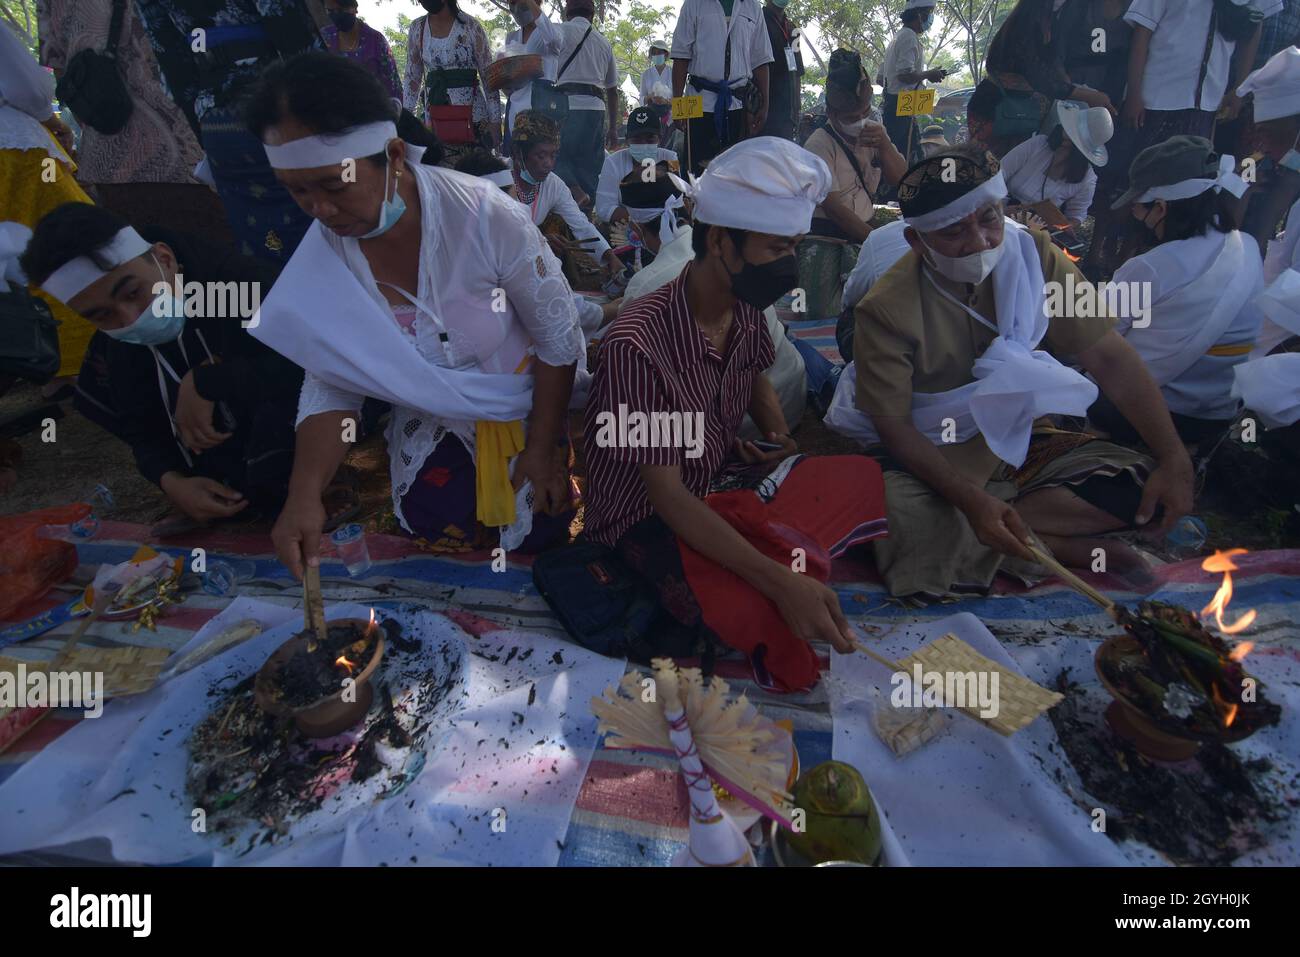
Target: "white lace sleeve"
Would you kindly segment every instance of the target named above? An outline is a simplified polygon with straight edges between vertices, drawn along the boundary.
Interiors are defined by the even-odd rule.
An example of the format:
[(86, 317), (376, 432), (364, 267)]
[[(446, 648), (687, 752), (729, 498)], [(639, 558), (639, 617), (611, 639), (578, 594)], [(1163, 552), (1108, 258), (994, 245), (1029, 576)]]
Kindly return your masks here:
[(295, 428), (301, 425), (303, 421), (309, 417), (323, 412), (340, 411), (360, 412), (364, 397), (330, 385), (310, 372), (306, 372), (300, 393)]
[(486, 203), (479, 218), (480, 244), (486, 255), (494, 259), (498, 277), (509, 301), (534, 342), (537, 358), (549, 366), (573, 365), (585, 356), (585, 343), (571, 291), (558, 262), (522, 204), (513, 201)]

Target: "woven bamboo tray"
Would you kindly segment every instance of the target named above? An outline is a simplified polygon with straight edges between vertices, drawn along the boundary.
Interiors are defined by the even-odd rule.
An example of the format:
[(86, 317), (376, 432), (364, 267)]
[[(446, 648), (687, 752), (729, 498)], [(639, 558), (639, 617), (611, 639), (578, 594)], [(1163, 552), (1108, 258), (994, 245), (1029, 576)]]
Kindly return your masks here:
[(955, 635), (947, 634), (929, 643), (898, 663), (901, 670), (912, 675), (915, 664), (920, 664), (924, 673), (937, 672), (944, 674), (952, 672), (996, 672), (999, 676), (997, 703), (999, 713), (993, 718), (982, 718), (977, 702), (974, 707), (963, 707), (959, 710), (1005, 736), (1009, 736), (1034, 721), (1037, 717), (1062, 700), (1064, 695), (1048, 690), (982, 655)]

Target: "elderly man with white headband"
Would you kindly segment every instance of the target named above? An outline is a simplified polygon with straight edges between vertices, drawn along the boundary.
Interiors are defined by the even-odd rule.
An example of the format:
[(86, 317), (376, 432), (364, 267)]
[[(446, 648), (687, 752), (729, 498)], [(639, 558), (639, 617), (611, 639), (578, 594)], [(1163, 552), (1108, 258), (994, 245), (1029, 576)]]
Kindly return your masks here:
[[(876, 282), (857, 306), (853, 365), (842, 375), (827, 423), (878, 450), (884, 462), (891, 536), (875, 544), (876, 560), (893, 595), (935, 595), (989, 587), (1005, 556), (1027, 560), (1031, 529), (1067, 564), (1089, 567), (1099, 546), (1109, 557), (1109, 570), (1138, 569), (1140, 559), (1118, 542), (1097, 537), (1133, 525), (1169, 528), (1192, 504), (1192, 467), (1156, 385), (1135, 351), (1111, 329), (1111, 320), (1088, 309), (1049, 309), (1049, 289), (1080, 288), (1088, 283), (1046, 234), (1021, 227), (1004, 216), (1006, 189), (996, 158), (969, 146), (931, 157), (910, 168), (899, 186), (910, 251)], [(1082, 415), (1096, 397), (1098, 385), (1135, 427), (1157, 459), (1088, 436), (1055, 430), (1039, 436), (1039, 417), (1051, 414)], [(1096, 386), (1052, 356), (1072, 356), (1095, 378)]]
[(249, 109), (250, 126), (263, 140), (271, 167), (315, 221), (262, 310), (256, 335), (303, 366), (307, 373), (299, 406), (297, 452), (288, 501), (272, 533), (279, 555), (296, 574), (317, 561), (323, 514), (319, 492), (349, 450), (362, 401), (369, 396), (394, 404), (388, 438), (395, 515), (404, 528), (440, 547), (535, 547), (566, 535), (571, 504), (565, 422), (576, 364), (586, 353), (569, 286), (525, 208), (487, 180), (409, 161), (410, 149), (395, 134), (396, 108), (371, 75), (350, 61), (312, 54), (267, 71)]
[[(846, 548), (884, 532), (880, 471), (866, 456), (800, 457), (773, 387), (764, 374), (775, 353), (760, 312), (797, 284), (796, 246), (830, 183), (825, 162), (788, 140), (757, 136), (716, 156), (699, 182), (680, 184), (695, 201), (694, 260), (672, 281), (627, 306), (603, 338), (584, 429), (588, 470), (585, 533), (594, 542), (612, 548), (659, 599), (664, 619), (649, 654), (711, 654), (715, 641), (749, 653), (759, 682), (775, 691), (808, 688), (818, 680), (818, 658), (811, 642), (828, 642), (839, 651), (851, 650), (852, 637), (834, 592), (824, 585), (832, 558)], [(753, 467), (733, 491), (710, 492), (722, 477), (729, 457)], [(764, 436), (764, 442), (741, 442), (737, 431), (747, 410)]]

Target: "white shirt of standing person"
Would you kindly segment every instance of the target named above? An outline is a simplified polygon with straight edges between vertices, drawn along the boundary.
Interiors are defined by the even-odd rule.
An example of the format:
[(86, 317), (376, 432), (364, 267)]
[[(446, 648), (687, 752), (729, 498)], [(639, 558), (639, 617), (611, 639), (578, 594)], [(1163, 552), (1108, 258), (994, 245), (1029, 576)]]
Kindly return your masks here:
[[(575, 17), (557, 25), (564, 42), (558, 57), (557, 71), (582, 42), (581, 47), (568, 66), (555, 80), (560, 85), (575, 83), (590, 85), (608, 90), (619, 85), (618, 72), (611, 45), (601, 33), (593, 28), (585, 43), (581, 40), (592, 25), (585, 17)], [(568, 96), (569, 109), (592, 110), (606, 110), (606, 104), (598, 97), (582, 94)]]
[(665, 65), (662, 69), (652, 65), (642, 72), (640, 83), (640, 105), (645, 106), (650, 105), (654, 87), (657, 83), (663, 83), (671, 92), (672, 80), (672, 70), (670, 65)]
[[(526, 54), (540, 55), (543, 68), (542, 78), (553, 82), (559, 65), (558, 55), (563, 45), (563, 35), (543, 12), (535, 22), (535, 28), (526, 42), (522, 39), (523, 29), (517, 29), (507, 34), (507, 44), (523, 45)], [(507, 102), (507, 130), (512, 126), (514, 116), (531, 108), (532, 81), (530, 80), (509, 94)]]
[[(1209, 32), (1214, 0), (1133, 0), (1124, 16), (1126, 22), (1153, 31), (1142, 81), (1142, 103), (1146, 110), (1169, 111), (1196, 108), (1197, 87)], [(1236, 44), (1225, 40), (1216, 28), (1203, 84), (1200, 108), (1207, 111), (1217, 111), (1228, 87), (1232, 57)], [(1249, 5), (1269, 17), (1283, 10), (1283, 0), (1249, 0)]]
[(894, 95), (904, 89), (914, 88), (900, 82), (899, 75), (903, 73), (922, 73), (925, 69), (924, 55), (919, 34), (906, 25), (895, 36), (887, 48), (882, 67), (882, 71), (885, 81), (885, 93)]
[[(671, 59), (690, 60), (689, 73), (717, 82), (723, 79), (727, 44), (731, 49), (729, 85), (736, 88), (750, 81), (756, 68), (773, 62), (774, 58), (764, 16), (757, 0), (735, 0), (730, 21), (725, 17), (719, 0), (684, 0), (673, 35), (670, 54)], [(703, 98), (703, 108), (706, 113), (712, 113), (717, 97), (712, 92), (687, 89), (687, 96), (698, 92)], [(729, 109), (741, 109), (744, 104), (734, 97)]]

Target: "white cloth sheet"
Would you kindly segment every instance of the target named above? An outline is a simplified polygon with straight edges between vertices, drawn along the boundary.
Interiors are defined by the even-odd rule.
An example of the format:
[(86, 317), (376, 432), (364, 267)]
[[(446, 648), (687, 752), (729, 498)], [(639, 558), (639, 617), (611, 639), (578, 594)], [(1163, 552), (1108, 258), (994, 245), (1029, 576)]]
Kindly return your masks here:
[[(382, 614), (400, 619), (406, 636), (422, 639), (421, 657), (448, 644), (458, 683), (432, 715), (423, 766), (405, 788), (389, 799), (375, 799), (382, 777), (335, 792), (343, 797), (296, 821), (287, 840), (259, 846), (241, 858), (215, 834), (196, 834), (191, 828), (193, 799), (186, 794), (187, 737), (216, 701), (205, 692), (219, 680), (223, 689), (256, 669), (277, 646), (301, 628), (301, 611), (239, 599), (195, 636), (192, 646), (230, 622), (253, 616), (273, 627), (143, 696), (109, 702), (101, 719), (84, 721), (31, 759), (0, 788), (0, 817), (13, 824), (0, 831), (0, 854), (107, 837), (117, 860), (159, 864), (186, 860), (216, 864), (373, 865), (435, 864), (544, 866), (555, 864), (597, 736), (588, 701), (621, 675), (625, 664), (534, 634), (504, 630), (472, 638), (444, 616), (412, 608)], [(328, 617), (367, 617), (366, 607), (336, 605)], [(505, 809), (505, 832), (492, 830), (493, 810)], [(530, 653), (504, 661), (513, 647)]]

